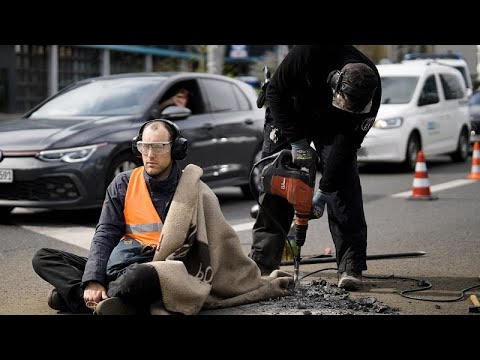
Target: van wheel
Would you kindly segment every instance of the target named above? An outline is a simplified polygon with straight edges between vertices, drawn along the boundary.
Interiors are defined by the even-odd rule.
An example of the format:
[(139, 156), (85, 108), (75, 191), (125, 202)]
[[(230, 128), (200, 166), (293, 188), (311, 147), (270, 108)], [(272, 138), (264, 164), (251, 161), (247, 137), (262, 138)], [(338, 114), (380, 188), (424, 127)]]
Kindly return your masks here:
[[(253, 189), (250, 189), (250, 183), (243, 185), (240, 186), (242, 192), (245, 198), (250, 200), (253, 199), (257, 199), (259, 195), (260, 172), (260, 170), (258, 166), (254, 169), (252, 176), (252, 187)], [(262, 159), (262, 153), (261, 146), (258, 151), (256, 153), (250, 168), (251, 169), (255, 163), (256, 163)], [(252, 191), (253, 190), (253, 194)]]
[(462, 132), (459, 137), (456, 151), (450, 155), (453, 161), (456, 162), (465, 162), (468, 157), (469, 147), (469, 140), (467, 135), (465, 131), (462, 131)]
[(420, 145), (420, 141), (418, 135), (414, 133), (412, 133), (409, 138), (407, 143), (406, 156), (403, 166), (407, 171), (412, 171), (415, 169), (418, 152), (421, 150)]

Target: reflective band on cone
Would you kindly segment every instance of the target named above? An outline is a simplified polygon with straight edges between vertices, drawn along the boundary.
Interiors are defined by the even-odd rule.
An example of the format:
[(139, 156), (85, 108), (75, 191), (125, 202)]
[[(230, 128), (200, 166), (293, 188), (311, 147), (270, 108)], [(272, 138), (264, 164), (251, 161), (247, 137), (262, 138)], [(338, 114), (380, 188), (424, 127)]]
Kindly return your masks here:
[(406, 199), (433, 200), (438, 199), (438, 197), (431, 194), (430, 187), (430, 182), (428, 176), (426, 164), (424, 158), (423, 151), (419, 151), (417, 156), (417, 160), (415, 168), (415, 174), (414, 178), (413, 183), (412, 195)]
[(471, 172), (469, 176), (468, 175), (468, 179), (480, 180), (480, 144), (478, 141), (474, 143), (474, 147), (472, 157), (472, 163)]

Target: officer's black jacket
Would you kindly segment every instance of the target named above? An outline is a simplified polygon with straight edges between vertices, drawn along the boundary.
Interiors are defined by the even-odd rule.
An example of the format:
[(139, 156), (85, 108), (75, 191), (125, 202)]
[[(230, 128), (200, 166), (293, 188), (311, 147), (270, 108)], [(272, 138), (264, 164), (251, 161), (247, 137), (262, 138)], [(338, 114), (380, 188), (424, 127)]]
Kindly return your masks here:
[(347, 45), (297, 45), (292, 48), (273, 75), (268, 87), (266, 95), (266, 101), (271, 110), (275, 125), (291, 143), (301, 139), (318, 140), (325, 144), (333, 144), (329, 158), (325, 166), (320, 183), (320, 189), (327, 192), (335, 191), (341, 186), (343, 173), (354, 157), (366, 134), (372, 125), (379, 109), (381, 97), (381, 86), (377, 87), (370, 112), (365, 114), (351, 114), (336, 108), (332, 105), (332, 89), (327, 82), (327, 77), (332, 70), (341, 70), (345, 64), (355, 62), (365, 63), (372, 68), (380, 80), (377, 68), (371, 60), (353, 46)]

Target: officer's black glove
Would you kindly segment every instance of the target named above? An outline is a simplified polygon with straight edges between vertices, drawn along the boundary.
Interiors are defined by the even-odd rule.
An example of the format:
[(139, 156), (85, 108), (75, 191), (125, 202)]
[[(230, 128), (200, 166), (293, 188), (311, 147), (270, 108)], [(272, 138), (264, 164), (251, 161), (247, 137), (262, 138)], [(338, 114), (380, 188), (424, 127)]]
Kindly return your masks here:
[(310, 217), (310, 219), (317, 219), (323, 216), (325, 205), (331, 201), (331, 194), (329, 193), (324, 192), (319, 189), (315, 194), (312, 201), (312, 211)]
[(291, 144), (292, 150), (292, 159), (293, 163), (299, 167), (310, 167), (315, 160), (316, 156), (316, 152), (309, 144), (306, 139), (303, 139), (298, 141)]

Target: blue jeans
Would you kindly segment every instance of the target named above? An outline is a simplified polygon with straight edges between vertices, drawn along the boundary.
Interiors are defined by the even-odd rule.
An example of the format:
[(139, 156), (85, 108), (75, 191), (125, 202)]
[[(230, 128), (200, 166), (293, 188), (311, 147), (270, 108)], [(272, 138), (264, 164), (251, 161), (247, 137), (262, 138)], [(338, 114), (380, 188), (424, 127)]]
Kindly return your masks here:
[(124, 270), (128, 266), (134, 263), (142, 263), (152, 261), (156, 249), (152, 246), (145, 246), (138, 241), (130, 238), (126, 238), (121, 240), (113, 250), (108, 260), (106, 272), (110, 279), (111, 280), (115, 280)]

